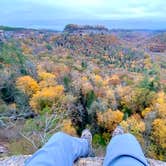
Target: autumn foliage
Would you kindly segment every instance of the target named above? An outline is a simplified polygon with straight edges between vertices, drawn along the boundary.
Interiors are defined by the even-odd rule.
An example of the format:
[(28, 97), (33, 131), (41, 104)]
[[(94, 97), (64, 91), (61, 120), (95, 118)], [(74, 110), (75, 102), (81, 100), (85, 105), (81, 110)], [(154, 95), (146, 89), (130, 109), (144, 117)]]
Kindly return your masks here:
[[(142, 50), (147, 50), (146, 46), (147, 40), (140, 39), (139, 32), (133, 32), (119, 31), (114, 31), (110, 34), (106, 29), (101, 33), (93, 33), (93, 28), (88, 32), (89, 26), (82, 27), (70, 25), (65, 32), (60, 33), (41, 31), (25, 30), (25, 37), (18, 39), (19, 30), (14, 40), (16, 48), (12, 46), (12, 42), (6, 39), (4, 44), (0, 44), (0, 115), (2, 112), (2, 117), (14, 113), (14, 118), (23, 117), (29, 118), (31, 123), (31, 114), (35, 123), (30, 132), (32, 137), (34, 132), (33, 128), (35, 125), (35, 134), (40, 138), (39, 134), (43, 132), (44, 137), (42, 141), (47, 139), (54, 132), (56, 128), (72, 135), (80, 135), (84, 128), (90, 128), (94, 136), (94, 142), (99, 146), (106, 146), (111, 137), (111, 134), (116, 126), (120, 124), (126, 131), (132, 133), (140, 142), (147, 156), (159, 159), (166, 160), (166, 130), (166, 81), (165, 76), (166, 74), (165, 55), (148, 55)], [(96, 27), (99, 31), (103, 29), (102, 27)], [(144, 40), (138, 44), (138, 40)], [(152, 31), (151, 34), (146, 36), (153, 36)], [(78, 28), (82, 32), (77, 32)], [(6, 119), (2, 120), (2, 122), (6, 122)], [(70, 30), (74, 31), (72, 34)]]
[(19, 77), (16, 81), (17, 88), (21, 90), (23, 92), (29, 96), (31, 96), (36, 93), (39, 89), (39, 86), (37, 82), (32, 77), (28, 76), (21, 76), (23, 77)]
[(54, 86), (57, 84), (56, 80), (56, 76), (54, 74), (42, 71), (39, 71), (38, 74), (40, 82), (39, 83), (40, 89), (47, 87)]
[(69, 119), (65, 119), (64, 121), (63, 119), (62, 126), (62, 131), (73, 136), (74, 136), (78, 135), (76, 134), (76, 130), (72, 124), (71, 120)]
[(62, 98), (64, 93), (64, 89), (62, 85), (58, 85), (54, 87), (50, 87), (44, 88), (40, 91), (39, 91), (33, 95), (30, 101), (30, 104), (33, 109), (36, 113), (38, 113), (42, 112), (42, 110), (46, 107), (52, 108), (55, 104), (55, 106), (59, 104), (61, 99)]
[(153, 126), (153, 130), (152, 134), (156, 143), (162, 147), (164, 149), (166, 149), (166, 121), (163, 119), (156, 119), (155, 121), (154, 119)]
[(114, 130), (117, 125), (123, 120), (123, 113), (118, 110), (117, 111), (113, 111), (110, 109), (106, 111), (102, 113), (103, 112), (99, 112), (97, 115), (97, 120), (99, 125), (105, 128), (110, 132)]

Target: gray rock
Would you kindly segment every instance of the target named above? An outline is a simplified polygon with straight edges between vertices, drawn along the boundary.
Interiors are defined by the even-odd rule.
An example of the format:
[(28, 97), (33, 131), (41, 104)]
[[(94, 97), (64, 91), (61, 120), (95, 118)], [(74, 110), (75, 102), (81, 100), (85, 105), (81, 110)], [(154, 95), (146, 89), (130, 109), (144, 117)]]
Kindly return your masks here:
[(7, 147), (5, 147), (5, 146), (0, 144), (0, 153), (7, 153), (8, 151)]
[[(29, 157), (31, 156), (29, 155), (21, 155), (17, 156), (14, 156), (2, 158), (0, 158), (0, 166), (24, 166), (24, 161)], [(76, 166), (102, 166), (103, 160), (105, 158), (97, 157), (90, 157), (86, 158), (81, 158), (73, 165)], [(166, 163), (161, 161), (150, 159), (148, 159), (148, 161), (150, 165), (151, 166), (166, 166)]]

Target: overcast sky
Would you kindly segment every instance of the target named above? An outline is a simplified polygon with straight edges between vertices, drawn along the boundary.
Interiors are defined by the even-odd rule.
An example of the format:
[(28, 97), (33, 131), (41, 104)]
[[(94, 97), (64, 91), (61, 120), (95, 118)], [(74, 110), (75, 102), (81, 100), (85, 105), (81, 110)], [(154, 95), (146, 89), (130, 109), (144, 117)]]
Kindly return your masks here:
[[(88, 23), (92, 20), (98, 20), (99, 23), (103, 21), (114, 20), (121, 20), (122, 22), (125, 20), (147, 20), (155, 25), (157, 21), (165, 25), (166, 15), (166, 0), (0, 0), (0, 25), (26, 26), (39, 27), (43, 25), (43, 27), (52, 27), (48, 25), (53, 23), (58, 25), (64, 21), (69, 23), (75, 20), (79, 20), (79, 22), (84, 19), (83, 24), (86, 19)], [(166, 27), (166, 25), (163, 26)]]

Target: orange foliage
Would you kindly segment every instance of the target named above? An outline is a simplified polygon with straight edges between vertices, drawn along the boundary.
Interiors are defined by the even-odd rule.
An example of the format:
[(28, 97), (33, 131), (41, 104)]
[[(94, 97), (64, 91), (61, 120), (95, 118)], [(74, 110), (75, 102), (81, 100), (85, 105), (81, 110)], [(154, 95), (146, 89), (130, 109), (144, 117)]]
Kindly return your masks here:
[(122, 120), (121, 125), (125, 130), (126, 132), (130, 132), (134, 134), (136, 134), (143, 133), (145, 130), (145, 124), (142, 120), (140, 116), (138, 114), (134, 114), (125, 121), (123, 121)]
[(36, 113), (40, 113), (45, 107), (47, 107), (51, 108), (53, 105), (58, 103), (63, 96), (64, 92), (64, 88), (62, 85), (58, 85), (54, 87), (50, 87), (44, 88), (40, 91), (39, 91), (31, 97), (30, 104), (33, 109)]
[(116, 108), (117, 106), (117, 101), (115, 95), (115, 93), (113, 89), (106, 87), (105, 89), (105, 93), (104, 100), (107, 101), (107, 102), (111, 108)]
[(153, 122), (153, 130), (152, 134), (156, 143), (162, 147), (164, 150), (166, 147), (166, 120), (164, 119), (155, 119)]
[(63, 119), (62, 126), (62, 131), (70, 135), (75, 136), (76, 136), (76, 130), (72, 124), (71, 120), (69, 119), (65, 119), (64, 121)]
[(39, 77), (41, 81), (39, 83), (40, 88), (48, 87), (51, 86), (55, 86), (57, 84), (56, 80), (56, 76), (54, 74), (46, 72), (38, 72)]
[(118, 110), (117, 111), (113, 111), (110, 109), (102, 113), (100, 112), (101, 113), (97, 113), (97, 120), (99, 125), (107, 129), (109, 132), (114, 130), (114, 129), (123, 119), (123, 113)]
[(108, 79), (109, 84), (115, 85), (120, 84), (120, 79), (118, 75), (112, 75), (109, 80)]
[(145, 124), (141, 118), (138, 114), (134, 114), (125, 121), (122, 121), (120, 125), (124, 128), (125, 131), (131, 133), (136, 136), (136, 137), (141, 144), (143, 147), (144, 145), (145, 141), (144, 143), (143, 133), (145, 130)]
[(89, 91), (93, 90), (93, 87), (87, 77), (83, 76), (81, 79), (81, 86), (82, 92), (84, 95), (88, 93)]
[(142, 112), (142, 116), (145, 117), (153, 110), (149, 107), (145, 108)]
[(51, 78), (55, 79), (56, 78), (55, 75), (52, 74), (47, 72), (38, 72), (39, 77), (41, 80), (45, 80)]
[(166, 118), (166, 96), (164, 92), (159, 92), (156, 100), (155, 103), (157, 111), (158, 111), (159, 117), (164, 118)]
[(39, 90), (39, 86), (38, 84), (32, 77), (28, 76), (21, 76), (23, 77), (19, 77), (16, 81), (17, 88), (19, 89), (29, 96), (33, 95), (35, 93)]
[(23, 51), (24, 54), (31, 54), (32, 52), (32, 48), (28, 47), (28, 45), (27, 45), (23, 43), (22, 43), (21, 47)]
[(103, 83), (103, 80), (101, 76), (99, 75), (94, 75), (93, 78), (93, 80), (96, 85), (96, 86), (101, 87)]

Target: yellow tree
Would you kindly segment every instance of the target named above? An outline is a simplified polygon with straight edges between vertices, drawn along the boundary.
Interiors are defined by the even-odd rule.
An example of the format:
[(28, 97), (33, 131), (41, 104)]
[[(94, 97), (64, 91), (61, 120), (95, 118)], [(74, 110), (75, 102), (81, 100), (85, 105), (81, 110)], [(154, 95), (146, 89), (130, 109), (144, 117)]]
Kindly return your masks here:
[(106, 129), (110, 132), (114, 130), (114, 129), (123, 119), (123, 113), (118, 110), (117, 111), (113, 111), (110, 109), (104, 112), (101, 112), (97, 113), (97, 120), (98, 124)]
[(24, 76), (17, 78), (16, 83), (17, 88), (29, 96), (31, 96), (36, 93), (39, 89), (39, 85), (38, 84), (32, 77), (28, 76)]
[(142, 145), (144, 145), (144, 141), (143, 136), (142, 137), (144, 130), (145, 132), (145, 124), (141, 118), (139, 114), (135, 114), (131, 116), (125, 121), (124, 119), (121, 123), (120, 123), (122, 127), (123, 127), (126, 132), (129, 132), (135, 135)]
[(58, 86), (44, 88), (40, 91), (39, 91), (31, 97), (30, 104), (33, 109), (36, 113), (40, 113), (42, 112), (44, 108), (49, 108), (51, 109), (54, 105), (58, 105), (57, 106), (61, 104), (61, 101), (64, 96), (64, 87), (61, 85), (56, 85)]
[(76, 130), (72, 124), (71, 120), (69, 119), (65, 119), (64, 121), (63, 119), (62, 126), (62, 131), (68, 134), (75, 136), (77, 135), (76, 132)]
[(96, 74), (95, 75), (94, 74), (92, 78), (94, 83), (97, 87), (101, 87), (103, 84), (103, 80), (101, 76)]
[(166, 119), (166, 97), (165, 93), (161, 91), (161, 92), (158, 93), (156, 101), (153, 103), (155, 103), (155, 107), (158, 112), (159, 117), (164, 118)]
[(126, 132), (131, 132), (135, 134), (139, 134), (140, 133), (142, 134), (145, 130), (145, 124), (142, 120), (139, 114), (135, 114), (131, 116), (125, 121), (124, 119), (121, 123), (122, 127), (124, 128)]
[(56, 76), (54, 74), (42, 71), (38, 71), (39, 78), (40, 80), (39, 85), (41, 89), (46, 87), (55, 86), (57, 84), (56, 80)]
[(155, 119), (153, 122), (153, 128), (152, 135), (154, 138), (155, 142), (159, 145), (164, 149), (166, 149), (166, 120), (164, 119)]
[(141, 115), (144, 117), (146, 117), (152, 110), (152, 108), (151, 107), (147, 107), (142, 111)]

